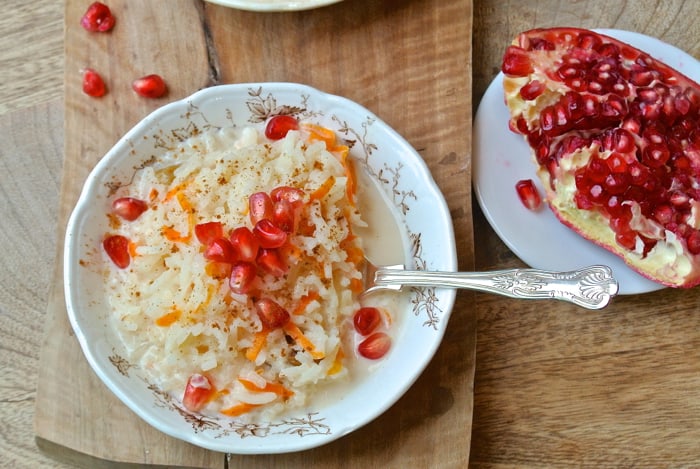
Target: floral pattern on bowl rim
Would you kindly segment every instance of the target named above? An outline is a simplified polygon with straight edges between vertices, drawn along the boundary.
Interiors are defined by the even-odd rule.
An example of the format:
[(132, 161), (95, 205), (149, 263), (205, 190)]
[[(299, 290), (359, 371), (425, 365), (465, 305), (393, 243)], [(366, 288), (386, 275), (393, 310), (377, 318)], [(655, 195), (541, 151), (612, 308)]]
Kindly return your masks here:
[[(454, 289), (411, 288), (410, 309), (392, 351), (369, 377), (351, 389), (341, 402), (323, 408), (307, 410), (272, 422), (246, 423), (234, 418), (204, 416), (187, 411), (180, 403), (141, 375), (136, 365), (129, 363), (119, 341), (110, 331), (108, 314), (102, 304), (101, 273), (89, 267), (100, 264), (99, 240), (105, 230), (109, 199), (119, 187), (129, 183), (135, 171), (154, 162), (156, 153), (171, 149), (188, 138), (210, 129), (252, 125), (261, 127), (271, 115), (286, 114), (334, 129), (356, 158), (376, 181), (399, 213), (409, 245), (407, 255), (418, 269), (456, 270), (456, 251), (451, 219), (444, 200), (423, 161), (407, 142), (369, 111), (347, 99), (327, 94), (303, 85), (284, 83), (223, 85), (206, 89), (154, 111), (122, 138), (95, 167), (88, 178), (67, 227), (64, 265), (66, 299), (69, 318), (85, 355), (93, 369), (115, 395), (151, 425), (167, 434), (211, 450), (244, 454), (277, 453), (307, 449), (327, 443), (373, 420), (401, 397), (427, 365), (441, 341), (455, 298)], [(368, 405), (366, 395), (380, 384), (386, 390), (381, 399), (375, 399)], [(367, 411), (362, 414), (355, 412), (359, 407)], [(407, 362), (413, 365), (409, 368), (400, 365)]]

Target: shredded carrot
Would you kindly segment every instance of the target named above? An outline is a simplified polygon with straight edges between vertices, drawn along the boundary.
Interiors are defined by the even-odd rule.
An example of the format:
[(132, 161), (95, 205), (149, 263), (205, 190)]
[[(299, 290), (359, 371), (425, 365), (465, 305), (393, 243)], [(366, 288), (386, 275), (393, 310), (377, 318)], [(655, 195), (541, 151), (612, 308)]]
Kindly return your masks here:
[(135, 242), (129, 241), (128, 246), (128, 251), (131, 258), (136, 258), (134, 257), (138, 256), (137, 250), (138, 246)]
[(189, 236), (183, 236), (180, 232), (176, 230), (171, 226), (166, 226), (161, 229), (161, 231), (164, 237), (170, 241), (175, 242), (185, 242), (189, 241)]
[(157, 198), (159, 193), (158, 193), (157, 189), (153, 188), (152, 188), (149, 193), (149, 199), (152, 203)]
[(320, 297), (319, 293), (315, 291), (311, 291), (311, 292), (307, 294), (302, 296), (297, 305), (294, 309), (292, 313), (294, 315), (300, 315), (304, 313), (309, 304)]
[(156, 325), (163, 327), (166, 327), (171, 325), (179, 319), (182, 313), (180, 310), (174, 307), (171, 311), (161, 316), (155, 320)]
[(317, 200), (321, 199), (327, 195), (335, 183), (335, 177), (331, 174), (319, 187), (310, 194), (310, 201)]
[(187, 213), (188, 225), (188, 230), (187, 234), (183, 234), (174, 229), (172, 226), (163, 228), (162, 231), (163, 235), (169, 240), (173, 242), (182, 242), (187, 243), (191, 240), (195, 224), (195, 215), (193, 206), (182, 191), (184, 188), (190, 181), (189, 180), (175, 186), (167, 192), (163, 200), (168, 201), (175, 197), (180, 205), (181, 209)]
[(338, 144), (335, 132), (331, 129), (318, 125), (309, 123), (305, 123), (300, 127), (308, 133), (308, 140), (312, 142), (317, 141), (324, 141), (327, 150), (335, 155), (342, 164), (345, 170), (345, 174), (347, 178), (346, 189), (346, 194), (350, 202), (354, 205), (355, 201), (356, 181), (354, 167), (349, 157), (349, 147), (342, 144)]
[(308, 133), (308, 141), (322, 141), (326, 144), (326, 148), (329, 149), (335, 146), (336, 138), (334, 131), (328, 128), (318, 125), (309, 123), (305, 123), (300, 126), (304, 130)]
[(364, 261), (364, 251), (352, 242), (356, 237), (356, 235), (349, 233), (347, 237), (342, 241), (341, 240), (340, 246), (347, 254), (348, 261), (358, 265)]
[(338, 373), (342, 370), (343, 366), (342, 364), (342, 360), (344, 357), (344, 353), (342, 349), (343, 348), (339, 348), (336, 354), (333, 364), (326, 374), (331, 375), (333, 375)]
[(226, 279), (230, 276), (231, 270), (231, 264), (223, 262), (219, 262), (211, 261), (206, 264), (204, 270), (206, 274), (213, 278), (220, 280)]
[(264, 330), (256, 333), (253, 339), (253, 343), (251, 347), (246, 350), (246, 358), (249, 360), (254, 362), (262, 349), (266, 342), (267, 336), (269, 334), (269, 330), (262, 329)]
[(289, 321), (284, 327), (285, 332), (291, 336), (295, 342), (303, 348), (310, 353), (313, 358), (318, 360), (324, 358), (325, 354), (321, 351), (317, 350), (314, 345), (292, 321)]
[(219, 411), (223, 414), (228, 416), (233, 417), (239, 416), (248, 412), (260, 406), (260, 404), (239, 403), (231, 407)]
[(257, 392), (272, 392), (284, 398), (294, 395), (294, 392), (288, 389), (281, 384), (277, 383), (267, 382), (263, 388), (258, 387), (255, 383), (249, 380), (239, 377), (238, 380), (247, 390)]
[(191, 239), (192, 234), (194, 230), (195, 223), (194, 212), (194, 208), (190, 201), (187, 198), (184, 193), (180, 192), (177, 195), (177, 199), (182, 209), (187, 213), (188, 219), (188, 235), (186, 236), (187, 240)]
[(314, 224), (309, 220), (304, 219), (299, 225), (297, 229), (297, 233), (304, 236), (313, 236), (314, 233), (316, 228), (315, 224)]
[(364, 283), (362, 279), (356, 278), (352, 278), (350, 281), (350, 286), (349, 284), (350, 289), (353, 293), (358, 294), (363, 291), (364, 287)]
[(164, 202), (170, 200), (183, 190), (191, 181), (188, 179), (175, 186), (168, 191), (165, 195), (163, 199)]

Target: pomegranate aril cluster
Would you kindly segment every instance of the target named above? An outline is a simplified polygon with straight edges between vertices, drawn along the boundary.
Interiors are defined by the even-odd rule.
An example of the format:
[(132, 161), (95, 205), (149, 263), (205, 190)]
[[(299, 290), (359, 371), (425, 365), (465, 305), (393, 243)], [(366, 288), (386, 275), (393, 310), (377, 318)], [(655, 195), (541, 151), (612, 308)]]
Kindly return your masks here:
[(238, 294), (248, 294), (254, 287), (255, 280), (260, 275), (269, 274), (279, 278), (289, 271), (288, 257), (285, 252), (285, 247), (289, 246), (288, 239), (298, 224), (299, 211), (303, 203), (304, 193), (299, 189), (286, 186), (274, 188), (270, 193), (258, 192), (250, 195), (248, 199), (249, 207), (249, 218), (253, 229), (245, 225), (234, 227), (227, 236), (223, 224), (216, 221), (202, 223), (195, 226), (195, 233), (198, 239), (205, 247), (203, 255), (208, 260), (215, 263), (225, 264), (225, 269), (214, 269), (215, 272), (230, 269), (229, 278), (229, 285), (232, 292)]
[[(513, 124), (513, 130), (526, 135), (539, 163), (549, 170), (553, 185), (560, 159), (582, 148), (592, 153), (590, 161), (575, 173), (577, 207), (584, 210), (598, 210), (606, 215), (620, 245), (630, 250), (648, 252), (658, 241), (640, 235), (632, 223), (634, 207), (638, 207), (639, 213), (684, 240), (691, 254), (700, 254), (700, 234), (695, 207), (700, 198), (700, 94), (693, 84), (680, 81), (672, 70), (629, 47), (607, 42), (594, 33), (568, 37), (525, 39), (517, 46), (509, 47), (504, 57), (503, 71), (513, 76), (527, 76), (535, 70), (533, 61), (541, 54), (557, 64), (546, 79), (562, 83), (565, 91), (554, 101), (543, 107), (537, 120), (528, 122), (522, 117)], [(536, 100), (546, 89), (535, 76), (519, 90), (523, 100)]]

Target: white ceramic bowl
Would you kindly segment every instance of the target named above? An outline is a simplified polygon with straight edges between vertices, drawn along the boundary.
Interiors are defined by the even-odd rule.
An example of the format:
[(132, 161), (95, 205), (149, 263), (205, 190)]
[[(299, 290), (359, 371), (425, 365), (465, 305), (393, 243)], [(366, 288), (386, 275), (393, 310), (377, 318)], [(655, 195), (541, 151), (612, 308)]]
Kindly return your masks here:
[(208, 0), (209, 2), (229, 7), (243, 10), (264, 12), (299, 11), (313, 9), (340, 2), (342, 0)]
[(202, 129), (252, 125), (262, 127), (267, 117), (281, 111), (292, 112), (303, 121), (316, 123), (333, 129), (343, 138), (356, 141), (350, 153), (366, 165), (369, 173), (379, 180), (381, 187), (400, 213), (407, 241), (406, 258), (418, 268), (430, 270), (456, 270), (457, 266), (453, 227), (446, 204), (422, 159), (406, 141), (369, 111), (346, 99), (326, 94), (303, 85), (283, 83), (225, 85), (209, 88), (158, 109), (135, 126), (101, 159), (89, 176), (67, 227), (65, 246), (65, 292), (69, 318), (84, 353), (92, 368), (114, 394), (143, 419), (162, 432), (208, 449), (240, 454), (282, 453), (315, 447), (332, 441), (373, 420), (399, 399), (427, 366), (442, 339), (455, 298), (455, 291), (447, 289), (416, 289), (411, 291), (411, 300), (405, 311), (396, 312), (402, 318), (390, 352), (364, 380), (356, 385), (339, 401), (323, 407), (312, 407), (280, 420), (250, 424), (226, 417), (205, 417), (186, 411), (178, 400), (161, 391), (128, 359), (123, 347), (110, 326), (101, 271), (105, 263), (100, 244), (108, 225), (109, 198), (113, 188), (130, 180), (135, 170), (163, 148)]

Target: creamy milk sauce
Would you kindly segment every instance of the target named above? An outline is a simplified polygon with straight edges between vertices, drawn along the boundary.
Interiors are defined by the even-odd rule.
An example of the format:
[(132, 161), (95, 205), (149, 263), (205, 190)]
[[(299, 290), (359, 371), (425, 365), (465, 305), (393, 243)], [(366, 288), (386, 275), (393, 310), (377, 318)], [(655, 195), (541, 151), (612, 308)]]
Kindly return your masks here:
[[(376, 265), (392, 265), (401, 264), (410, 267), (407, 251), (408, 242), (405, 230), (399, 229), (402, 223), (396, 209), (374, 179), (356, 164), (357, 188), (357, 205), (363, 219), (369, 226), (362, 228), (355, 228), (356, 234), (362, 237), (366, 257)], [(347, 328), (348, 332), (344, 338), (347, 359), (345, 364), (349, 369), (351, 377), (349, 382), (329, 383), (319, 387), (312, 399), (309, 409), (314, 411), (338, 401), (371, 373), (380, 372), (386, 357), (378, 360), (369, 360), (356, 353), (356, 347), (363, 339), (350, 323)], [(391, 317), (391, 323), (386, 331), (394, 342), (387, 355), (391, 354), (396, 346), (396, 341), (405, 325), (404, 318), (410, 307), (410, 289), (399, 291), (379, 291), (362, 299), (363, 306), (377, 306), (385, 309)]]

